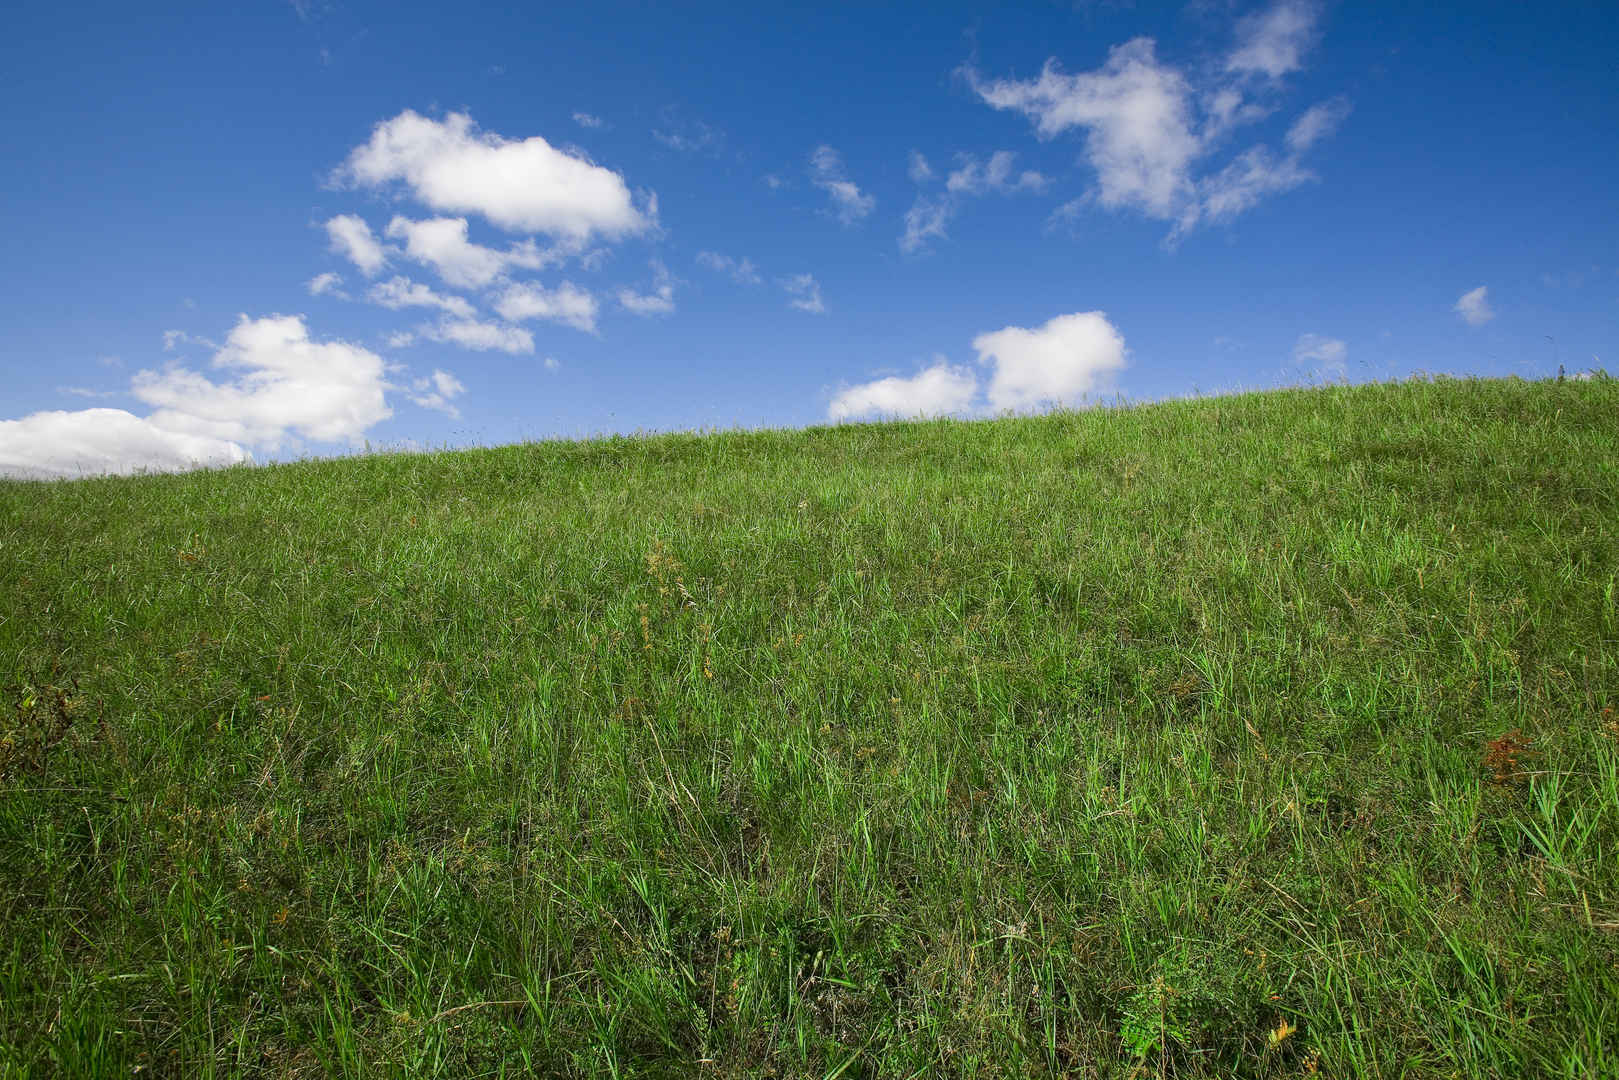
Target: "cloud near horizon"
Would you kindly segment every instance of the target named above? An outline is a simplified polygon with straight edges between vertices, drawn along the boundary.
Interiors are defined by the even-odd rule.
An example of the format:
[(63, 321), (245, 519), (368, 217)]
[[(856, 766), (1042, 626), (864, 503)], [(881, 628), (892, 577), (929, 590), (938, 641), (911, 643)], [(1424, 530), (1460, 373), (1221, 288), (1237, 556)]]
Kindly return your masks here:
[[(369, 428), (393, 415), (384, 395), (389, 388), (382, 358), (366, 348), (339, 340), (313, 341), (301, 315), (273, 315), (255, 319), (242, 314), (210, 362), (216, 378), (176, 363), (161, 370), (142, 369), (132, 377), (128, 393), (154, 410), (143, 418), (120, 408), (38, 412), (17, 420), (0, 421), (0, 475), (36, 479), (145, 471), (171, 471), (252, 461), (254, 448), (267, 451), (312, 443), (358, 443)], [(461, 390), (453, 375), (438, 370), (428, 381), (444, 404)]]
[(980, 365), (991, 373), (981, 402), (976, 400), (981, 386), (972, 369), (953, 365), (938, 355), (931, 366), (908, 378), (892, 376), (841, 389), (833, 398), (827, 414), (834, 422), (859, 417), (923, 416), (981, 412), (1023, 412), (1049, 405), (1076, 406), (1103, 387), (1108, 377), (1125, 366), (1128, 355), (1123, 337), (1100, 310), (1058, 316), (1034, 329), (1012, 326), (976, 336), (972, 342)]

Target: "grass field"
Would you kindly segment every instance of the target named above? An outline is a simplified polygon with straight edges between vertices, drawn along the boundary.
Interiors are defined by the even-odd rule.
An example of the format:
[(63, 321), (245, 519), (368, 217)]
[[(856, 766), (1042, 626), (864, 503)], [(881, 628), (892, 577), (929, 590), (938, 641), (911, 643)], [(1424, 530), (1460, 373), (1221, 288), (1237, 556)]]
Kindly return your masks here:
[(1300, 390), (1013, 419), (606, 439), (53, 484), (0, 483), (0, 1073), (9, 1076), (1464, 1076), (1619, 1076), (1619, 381), (1436, 381)]

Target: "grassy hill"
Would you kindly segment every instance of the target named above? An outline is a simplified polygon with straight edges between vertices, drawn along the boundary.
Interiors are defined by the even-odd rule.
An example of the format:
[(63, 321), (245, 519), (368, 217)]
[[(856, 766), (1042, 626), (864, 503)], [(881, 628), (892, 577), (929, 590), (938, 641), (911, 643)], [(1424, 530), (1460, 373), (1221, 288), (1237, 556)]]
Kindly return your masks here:
[(0, 483), (0, 1070), (4, 1075), (883, 1076), (1596, 1076), (1619, 1070), (1619, 381), (1444, 381), (1303, 390), (1016, 419), (594, 440), (59, 484)]

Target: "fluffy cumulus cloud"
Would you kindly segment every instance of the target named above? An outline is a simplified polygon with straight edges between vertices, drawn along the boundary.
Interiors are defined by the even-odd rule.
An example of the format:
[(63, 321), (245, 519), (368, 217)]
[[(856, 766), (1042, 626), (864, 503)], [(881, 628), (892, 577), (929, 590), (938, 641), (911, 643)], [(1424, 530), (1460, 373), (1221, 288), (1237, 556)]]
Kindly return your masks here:
[(408, 307), (423, 307), (440, 309), (452, 315), (463, 318), (471, 318), (475, 312), (472, 304), (462, 297), (439, 294), (427, 286), (402, 276), (396, 276), (387, 281), (375, 284), (366, 292), (366, 297), (370, 302), (392, 310), (398, 310)]
[(813, 275), (806, 273), (788, 277), (781, 280), (780, 284), (790, 298), (789, 307), (813, 314), (822, 314), (826, 310), (822, 297), (820, 286)]
[(699, 265), (714, 271), (727, 274), (740, 284), (753, 285), (761, 284), (763, 279), (757, 268), (748, 257), (735, 257), (707, 250), (698, 252), (696, 260)]
[(1301, 367), (1307, 367), (1319, 378), (1343, 378), (1347, 373), (1347, 361), (1348, 347), (1344, 341), (1311, 333), (1300, 336), (1293, 349), (1293, 360)]
[(947, 415), (964, 412), (968, 409), (978, 389), (977, 377), (970, 369), (951, 366), (940, 357), (934, 364), (910, 377), (891, 376), (843, 389), (832, 400), (827, 414), (832, 421), (841, 421), (861, 417), (906, 417)]
[(1100, 311), (1061, 315), (1034, 329), (1012, 326), (979, 335), (972, 341), (980, 366), (988, 370), (987, 386), (970, 368), (952, 366), (940, 355), (931, 366), (910, 377), (891, 376), (844, 388), (833, 397), (827, 416), (834, 421), (857, 417), (934, 415), (975, 411), (1025, 411), (1052, 404), (1075, 405), (1104, 386), (1107, 379), (1127, 363), (1124, 338)]
[(235, 442), (165, 428), (120, 409), (95, 408), (86, 410), (38, 412), (18, 420), (0, 421), (0, 476), (44, 480), (102, 474), (181, 471), (195, 467), (229, 465), (251, 460), (247, 450)]
[(467, 219), (458, 217), (416, 220), (395, 216), (385, 230), (389, 238), (404, 241), (404, 254), (411, 259), (432, 268), (446, 284), (458, 288), (483, 288), (506, 274), (510, 268), (540, 269), (557, 259), (556, 253), (540, 251), (531, 241), (518, 243), (503, 251), (469, 241)]
[(214, 348), (211, 376), (176, 363), (161, 370), (141, 370), (134, 375), (128, 392), (153, 409), (145, 418), (117, 408), (37, 413), (18, 420), (0, 421), (0, 475), (45, 478), (144, 471), (176, 471), (198, 466), (225, 465), (252, 460), (251, 447), (268, 451), (305, 442), (356, 442), (369, 427), (393, 415), (383, 395), (388, 388), (381, 356), (350, 342), (313, 340), (301, 316), (276, 315), (255, 319), (242, 315), (221, 346), (179, 331), (166, 335), (166, 347), (181, 342)]
[(1297, 118), (1287, 133), (1285, 154), (1258, 145), (1239, 151), (1228, 163), (1210, 169), (1209, 160), (1225, 146), (1234, 128), (1273, 113), (1274, 81), (1302, 67), (1304, 56), (1315, 40), (1319, 9), (1312, 3), (1286, 0), (1237, 22), (1236, 43), (1220, 65), (1200, 64), (1186, 71), (1159, 58), (1152, 38), (1140, 37), (1112, 47), (1101, 68), (1067, 75), (1052, 58), (1035, 79), (987, 79), (969, 68), (966, 73), (972, 88), (987, 105), (1027, 115), (1041, 139), (1075, 133), (1083, 136), (1083, 156), (1097, 181), (1087, 199), (1067, 202), (1060, 214), (1069, 221), (1089, 202), (1108, 210), (1131, 209), (1156, 219), (1175, 222), (1172, 240), (1198, 225), (1227, 221), (1267, 197), (1316, 179), (1301, 163), (1300, 155), (1334, 131), (1348, 113), (1349, 103), (1340, 97), (1314, 107)]
[(622, 176), (577, 154), (555, 147), (540, 136), (514, 140), (479, 130), (469, 114), (451, 113), (439, 121), (408, 110), (377, 125), (367, 143), (354, 149), (336, 173), (337, 181), (372, 187), (403, 183), (422, 204), (448, 214), (476, 213), (506, 231), (546, 234), (581, 246), (595, 237), (614, 239), (648, 230), (654, 223), (655, 211), (650, 199), (638, 208)]
[(147, 419), (164, 430), (276, 448), (296, 437), (322, 442), (356, 441), (369, 427), (392, 415), (384, 399), (383, 360), (365, 348), (341, 341), (313, 342), (300, 316), (272, 316), (253, 320), (243, 315), (213, 359), (212, 367), (227, 376), (219, 383), (200, 373), (181, 367), (137, 372), (130, 388), (135, 397), (157, 410)]
[(589, 333), (595, 333), (598, 302), (592, 294), (567, 280), (551, 290), (533, 283), (512, 284), (494, 298), (494, 309), (505, 319), (514, 323), (536, 319), (552, 321)]
[(356, 215), (346, 214), (333, 217), (324, 224), (328, 235), (330, 250), (347, 258), (367, 277), (373, 276), (381, 270), (388, 260), (387, 253), (364, 220)]
[(448, 317), (435, 324), (418, 327), (417, 334), (425, 339), (474, 351), (498, 351), (513, 354), (530, 354), (534, 352), (533, 335), (527, 330), (519, 327), (479, 321), (474, 319), (459, 319)]
[(1486, 286), (1480, 286), (1462, 295), (1453, 306), (1453, 310), (1470, 326), (1480, 326), (1494, 318), (1495, 314), (1489, 305)]
[(667, 315), (675, 310), (674, 293), (675, 281), (665, 265), (660, 260), (653, 260), (651, 264), (654, 273), (653, 286), (649, 292), (641, 293), (629, 288), (620, 289), (618, 293), (619, 304), (626, 310), (640, 316)]
[(1103, 379), (1124, 366), (1126, 358), (1125, 340), (1100, 310), (1059, 316), (1034, 329), (1011, 326), (976, 337), (971, 344), (979, 355), (979, 362), (994, 369), (987, 391), (988, 404), (994, 411), (1032, 409), (1047, 404), (1077, 405), (1082, 398), (1098, 389)]
[(813, 152), (810, 159), (810, 175), (812, 183), (826, 192), (831, 197), (833, 214), (842, 225), (851, 225), (869, 215), (875, 207), (875, 197), (865, 193), (848, 177), (841, 156), (834, 148), (823, 144)]

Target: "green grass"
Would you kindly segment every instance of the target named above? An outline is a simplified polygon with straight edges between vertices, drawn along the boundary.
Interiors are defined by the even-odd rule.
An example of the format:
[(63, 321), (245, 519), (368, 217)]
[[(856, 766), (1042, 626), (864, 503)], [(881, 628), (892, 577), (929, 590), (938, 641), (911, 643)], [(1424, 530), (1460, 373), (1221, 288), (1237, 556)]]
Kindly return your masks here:
[(1290, 391), (1027, 418), (597, 440), (56, 484), (0, 483), (0, 1074), (15, 1076), (1168, 1076), (1591, 1077), (1619, 1071), (1619, 381), (1442, 381)]

